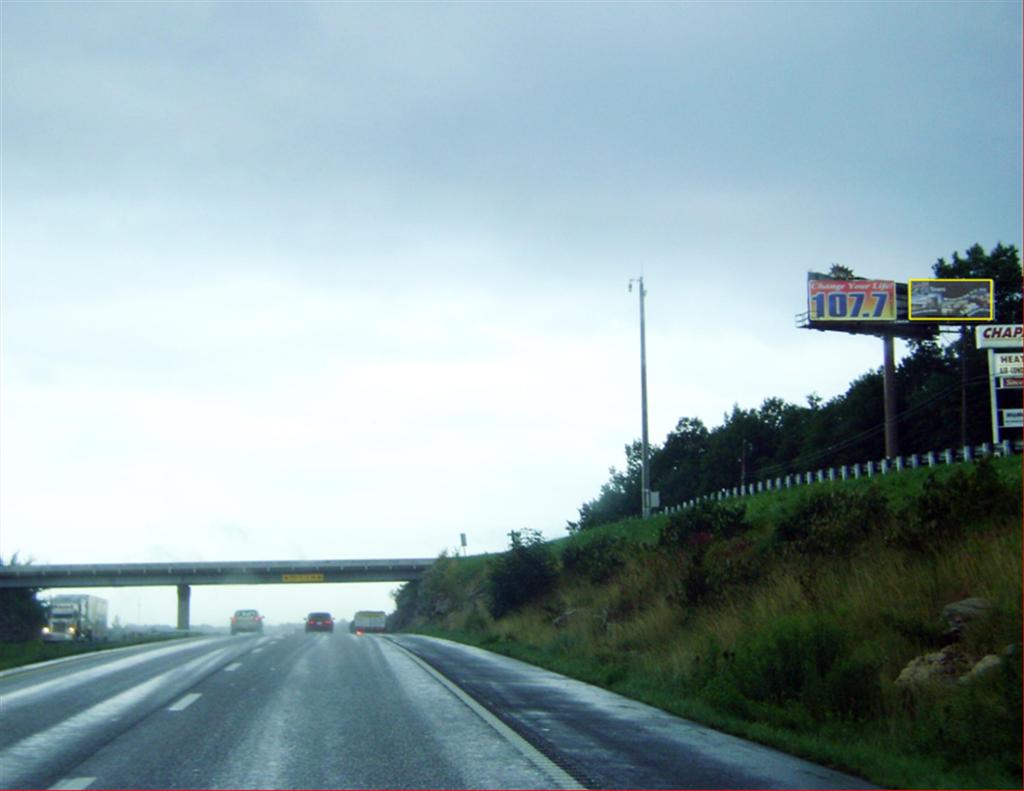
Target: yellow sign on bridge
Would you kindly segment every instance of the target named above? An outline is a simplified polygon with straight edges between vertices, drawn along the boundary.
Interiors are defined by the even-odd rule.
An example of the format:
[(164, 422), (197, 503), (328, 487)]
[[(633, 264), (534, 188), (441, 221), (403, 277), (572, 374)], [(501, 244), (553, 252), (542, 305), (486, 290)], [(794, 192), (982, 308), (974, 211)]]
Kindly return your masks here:
[(282, 582), (287, 583), (303, 583), (324, 582), (324, 573), (301, 573), (299, 574), (282, 574)]

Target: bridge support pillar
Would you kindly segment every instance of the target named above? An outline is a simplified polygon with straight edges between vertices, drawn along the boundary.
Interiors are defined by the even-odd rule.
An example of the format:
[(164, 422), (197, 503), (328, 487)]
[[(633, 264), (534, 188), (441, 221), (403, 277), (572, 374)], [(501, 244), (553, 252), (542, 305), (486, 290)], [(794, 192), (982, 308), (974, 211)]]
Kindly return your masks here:
[(189, 631), (190, 609), (190, 585), (177, 585), (177, 630)]

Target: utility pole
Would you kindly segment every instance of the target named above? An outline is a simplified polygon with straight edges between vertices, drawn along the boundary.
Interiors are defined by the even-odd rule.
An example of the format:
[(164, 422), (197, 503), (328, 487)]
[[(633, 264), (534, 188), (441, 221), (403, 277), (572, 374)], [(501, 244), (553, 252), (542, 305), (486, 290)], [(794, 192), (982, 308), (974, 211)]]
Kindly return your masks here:
[(629, 290), (632, 291), (633, 282), (638, 282), (639, 289), (641, 362), (642, 442), (641, 495), (641, 510), (643, 519), (649, 518), (651, 509), (649, 470), (649, 452), (647, 402), (645, 326), (645, 311), (644, 301), (646, 293), (642, 275), (638, 279), (629, 281)]

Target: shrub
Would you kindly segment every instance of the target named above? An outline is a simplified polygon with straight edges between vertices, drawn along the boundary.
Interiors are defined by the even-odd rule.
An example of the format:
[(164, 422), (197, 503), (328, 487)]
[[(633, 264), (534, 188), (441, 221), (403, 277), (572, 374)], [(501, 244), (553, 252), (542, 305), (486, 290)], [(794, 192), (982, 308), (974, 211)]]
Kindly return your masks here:
[(604, 584), (624, 566), (627, 543), (623, 538), (605, 535), (586, 541), (574, 538), (569, 541), (562, 554), (562, 563), (565, 571), (583, 578), (593, 584)]
[(701, 565), (708, 593), (721, 594), (729, 587), (752, 580), (757, 577), (761, 567), (760, 559), (750, 539), (742, 536), (725, 541), (715, 542), (709, 545), (701, 560)]
[(558, 576), (557, 565), (549, 547), (539, 532), (525, 529), (521, 531), (512, 531), (510, 550), (491, 561), (488, 567), (487, 578), (488, 606), (493, 618), (499, 618), (546, 594), (553, 588)]
[(689, 547), (696, 537), (706, 533), (709, 537), (729, 539), (748, 531), (750, 526), (745, 517), (745, 506), (741, 504), (729, 504), (717, 501), (706, 501), (670, 516), (659, 537), (659, 545), (680, 549)]
[(918, 551), (928, 550), (945, 541), (961, 536), (970, 529), (990, 522), (994, 518), (1020, 518), (1020, 498), (1019, 485), (1006, 485), (998, 476), (990, 460), (984, 459), (971, 466), (958, 468), (946, 480), (941, 481), (933, 474), (929, 475), (921, 492), (912, 499), (888, 531), (887, 540), (892, 545)]
[(881, 712), (883, 703), (882, 687), (880, 682), (881, 664), (875, 658), (855, 655), (839, 658), (828, 672), (824, 680), (824, 690), (826, 709), (831, 715), (848, 720), (868, 720)]
[(789, 511), (783, 514), (776, 526), (775, 539), (784, 547), (789, 547), (799, 552), (827, 556), (845, 555), (851, 547), (871, 534), (885, 530), (892, 521), (891, 511), (884, 495), (875, 485), (863, 489), (829, 488), (814, 489), (796, 501)]
[(785, 617), (773, 622), (760, 632), (743, 637), (737, 644), (729, 670), (739, 691), (750, 700), (781, 705), (791, 702), (800, 702), (813, 714), (820, 716), (828, 707), (828, 694), (825, 680), (845, 651), (846, 635), (836, 622), (822, 617)]

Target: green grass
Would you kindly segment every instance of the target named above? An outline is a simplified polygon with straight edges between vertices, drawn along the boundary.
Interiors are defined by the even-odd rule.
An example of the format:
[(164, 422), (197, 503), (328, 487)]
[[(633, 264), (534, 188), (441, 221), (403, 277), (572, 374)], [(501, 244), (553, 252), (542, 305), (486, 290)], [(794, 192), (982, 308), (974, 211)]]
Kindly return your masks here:
[[(687, 601), (679, 583), (695, 560), (685, 551), (656, 546), (665, 517), (607, 525), (551, 544), (560, 557), (571, 540), (578, 546), (608, 535), (628, 539), (630, 547), (608, 585), (563, 573), (556, 592), (497, 621), (490, 617), (484, 603), (486, 562), (458, 559), (446, 573), (444, 611), (414, 622), (415, 630), (481, 646), (612, 690), (688, 718), (890, 786), (946, 788), (1020, 788), (1021, 521), (986, 512), (920, 546), (889, 543), (883, 529), (833, 553), (808, 555), (779, 544), (776, 526), (815, 490), (870, 491), (885, 499), (895, 519), (915, 519), (914, 504), (929, 480), (948, 481), (969, 464), (808, 486), (746, 498), (750, 543), (758, 563), (755, 578), (721, 585), (707, 600)], [(993, 602), (991, 616), (970, 626), (960, 647), (974, 659), (1016, 645), (1014, 656), (988, 681), (942, 693), (906, 694), (891, 683), (910, 659), (933, 650), (946, 626), (940, 616), (943, 605), (968, 596), (982, 596)], [(992, 466), (1019, 499), (1021, 458), (997, 459)]]

